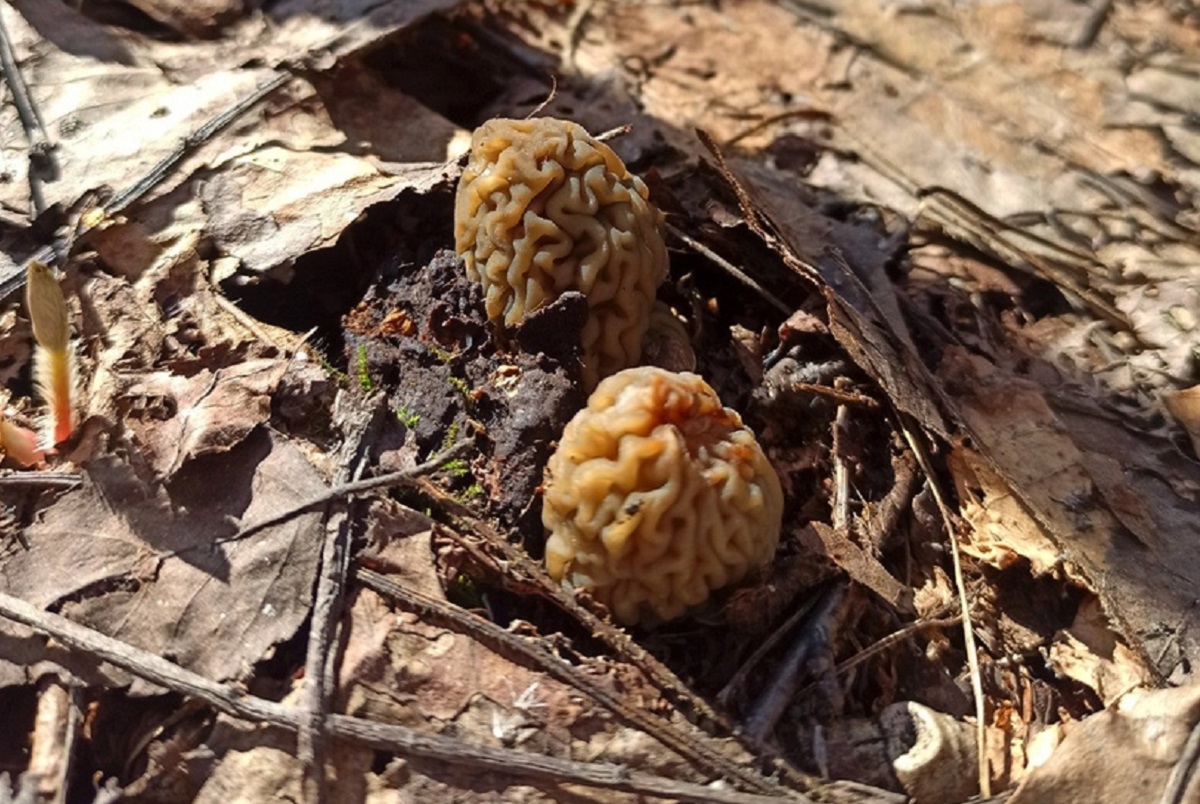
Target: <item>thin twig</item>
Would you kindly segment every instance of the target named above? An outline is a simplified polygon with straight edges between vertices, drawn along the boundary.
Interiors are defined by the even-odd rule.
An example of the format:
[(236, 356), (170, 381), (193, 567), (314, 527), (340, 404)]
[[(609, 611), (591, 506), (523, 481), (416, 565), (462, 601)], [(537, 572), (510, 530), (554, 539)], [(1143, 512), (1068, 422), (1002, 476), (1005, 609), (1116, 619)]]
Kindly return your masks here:
[(224, 310), (255, 337), (259, 341), (275, 348), (284, 353), (296, 353), (304, 346), (317, 331), (315, 327), (300, 336), (288, 331), (288, 343), (280, 343), (275, 334), (269, 331), (256, 319), (244, 311), (235, 303), (220, 292), (213, 292), (212, 297), (217, 306)]
[(79, 486), (83, 481), (82, 473), (66, 472), (7, 471), (0, 474), (0, 487), (29, 488), (53, 488), (70, 489)]
[(959, 600), (966, 653), (975, 707), (979, 782), (981, 794), (985, 799), (991, 795), (990, 778), (988, 763), (986, 709), (977, 649), (975, 640), (957, 535), (949, 509), (923, 444), (916, 436), (909, 425), (909, 415), (900, 413), (901, 429), (925, 476), (943, 520), (950, 548), (956, 593)]
[[(879, 654), (919, 632), (929, 629), (951, 627), (961, 622), (961, 614), (945, 618), (916, 621), (884, 637), (851, 657), (836, 665), (834, 675), (840, 676), (874, 656)], [(794, 697), (794, 701), (804, 697), (818, 686), (819, 681), (814, 681), (799, 690)]]
[(164, 179), (190, 154), (234, 122), (256, 105), (292, 79), (291, 73), (279, 70), (270, 78), (260, 84), (246, 96), (235, 102), (230, 108), (214, 117), (187, 136), (168, 154), (152, 167), (142, 179), (118, 194), (105, 207), (106, 216), (119, 213), (137, 201)]
[[(749, 794), (677, 781), (607, 763), (578, 762), (509, 749), (479, 746), (441, 735), (424, 733), (400, 725), (385, 724), (345, 715), (331, 715), (326, 718), (327, 733), (340, 740), (408, 756), (429, 758), (451, 765), (485, 769), (553, 784), (569, 783), (654, 796), (724, 804), (767, 804), (780, 800), (776, 797)], [(186, 696), (200, 699), (227, 715), (259, 723), (264, 722), (294, 732), (298, 730), (303, 713), (289, 706), (246, 694), (206, 678), (159, 657), (0, 592), (0, 615), (49, 635), (63, 645), (111, 663), (144, 680)], [(800, 797), (801, 802), (811, 802), (810, 798)]]
[[(214, 117), (182, 140), (179, 145), (155, 165), (140, 179), (132, 185), (119, 193), (103, 207), (103, 215), (96, 217), (97, 221), (106, 220), (135, 203), (175, 170), (183, 160), (291, 79), (291, 73), (278, 71), (274, 76), (258, 86), (247, 96), (239, 100), (230, 108)], [(0, 301), (24, 285), (26, 272), (23, 265), (6, 277), (0, 278)], [(55, 260), (55, 250), (53, 246), (46, 246), (37, 250), (27, 261), (37, 261), (52, 265)], [(80, 236), (93, 229), (94, 225), (81, 227), (76, 234)]]
[(794, 119), (816, 120), (827, 122), (836, 119), (832, 113), (823, 109), (808, 108), (790, 110), (765, 117), (739, 132), (722, 144), (723, 149), (733, 148), (737, 143), (774, 125)]
[(45, 128), (44, 123), (17, 64), (6, 27), (0, 16), (0, 64), (29, 144), (29, 180), (32, 205), (35, 215), (41, 215), (45, 209), (45, 200), (40, 181), (42, 172), (53, 164), (54, 157), (53, 153), (54, 145)]
[(628, 124), (624, 124), (605, 131), (594, 136), (597, 141), (604, 142), (628, 135), (632, 130), (632, 126)]
[[(304, 768), (304, 799), (315, 804), (323, 804), (329, 799), (325, 781), (325, 717), (330, 711), (336, 676), (336, 635), (342, 612), (346, 578), (349, 570), (351, 529), (354, 518), (344, 511), (331, 516), (327, 523), (307, 645), (302, 703), (304, 713), (297, 736), (297, 755)], [(381, 395), (371, 404), (351, 413), (337, 480), (341, 484), (360, 480), (369, 463), (368, 445), (374, 441), (382, 425), (386, 404)]]
[(879, 407), (879, 402), (873, 398), (865, 395), (843, 390), (835, 387), (803, 382), (795, 382), (787, 386), (788, 390), (795, 392), (808, 393), (829, 398), (837, 402), (841, 405), (855, 404), (874, 409)]
[(433, 471), (462, 454), (473, 446), (473, 441), (468, 439), (459, 442), (431, 459), (412, 468), (347, 483), (330, 488), (308, 500), (258, 522), (243, 527), (235, 534), (219, 541), (235, 541), (245, 538), (262, 529), (279, 524), (301, 514), (343, 498), (362, 494), (382, 488), (412, 484), (422, 475)]
[(82, 690), (68, 685), (54, 675), (48, 675), (39, 682), (37, 709), (30, 742), (27, 774), (34, 779), (39, 792), (38, 801), (47, 804), (63, 804), (67, 801), (76, 751), (83, 723), (82, 706)]
[(579, 45), (582, 40), (586, 20), (592, 15), (596, 0), (583, 0), (578, 2), (566, 23), (567, 47), (563, 59), (563, 64), (572, 70), (576, 70), (576, 55)]
[(1197, 767), (1200, 763), (1200, 723), (1193, 727), (1183, 748), (1169, 775), (1160, 800), (1161, 804), (1183, 804), (1187, 799), (1188, 790), (1194, 780)]
[(849, 470), (843, 448), (848, 426), (849, 413), (846, 405), (839, 405), (833, 427), (833, 479), (831, 525), (837, 531), (847, 533), (849, 520)]
[(757, 293), (766, 301), (786, 315), (791, 315), (794, 311), (747, 274), (741, 270), (699, 241), (691, 237), (675, 226), (667, 224), (667, 231), (690, 248), (708, 259), (743, 284)]
[(825, 593), (813, 614), (811, 627), (804, 629), (780, 666), (776, 675), (746, 720), (745, 733), (751, 741), (761, 744), (774, 728), (786, 708), (794, 697), (801, 671), (805, 663), (816, 651), (827, 648), (830, 640), (829, 625), (844, 600), (847, 587), (846, 583), (840, 583)]
[[(582, 628), (611, 649), (616, 655), (639, 669), (666, 696), (681, 708), (688, 706), (710, 724), (717, 724), (726, 736), (733, 731), (727, 718), (712, 708), (703, 698), (696, 696), (678, 676), (658, 659), (650, 654), (626, 633), (579, 604), (571, 593), (549, 578), (544, 568), (486, 524), (475, 519), (467, 509), (426, 481), (420, 480), (415, 484), (421, 492), (437, 500), (440, 506), (474, 534), (477, 540), (500, 552), (500, 559), (481, 547), (480, 543), (453, 532), (448, 533), (483, 567), (492, 569), (500, 581), (508, 584), (519, 594), (539, 594), (578, 621)], [(774, 789), (772, 784), (754, 768), (736, 763), (710, 747), (698, 727), (692, 735), (671, 735), (669, 747), (685, 738), (684, 754), (703, 758), (715, 772), (728, 778), (738, 779), (752, 788), (765, 791)], [(776, 760), (775, 767), (791, 785), (810, 790), (819, 784), (818, 780), (799, 771), (785, 761)], [(657, 727), (653, 733), (657, 736), (662, 729)]]
[(788, 633), (795, 627), (796, 623), (810, 613), (818, 600), (816, 596), (806, 598), (789, 617), (746, 659), (717, 695), (717, 702), (723, 706), (729, 707), (734, 696), (739, 693), (750, 673), (770, 650)]
[[(489, 621), (400, 585), (369, 569), (356, 566), (354, 575), (364, 585), (383, 595), (455, 624), (465, 632), (519, 656), (564, 683), (590, 696), (599, 704), (631, 725), (653, 736), (669, 748), (704, 770), (721, 770), (708, 751), (700, 748), (695, 740), (676, 733), (672, 725), (638, 708), (626, 706), (619, 698), (542, 647), (520, 639)], [(756, 784), (757, 792), (770, 792), (778, 788)], [(745, 784), (747, 780), (735, 776), (728, 781)]]

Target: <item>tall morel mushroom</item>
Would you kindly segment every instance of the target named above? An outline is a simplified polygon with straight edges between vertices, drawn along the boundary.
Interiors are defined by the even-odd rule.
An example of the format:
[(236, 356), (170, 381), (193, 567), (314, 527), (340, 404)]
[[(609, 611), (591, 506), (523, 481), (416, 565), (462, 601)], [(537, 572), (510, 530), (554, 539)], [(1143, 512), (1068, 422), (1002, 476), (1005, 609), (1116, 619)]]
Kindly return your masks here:
[(545, 560), (550, 576), (569, 585), (587, 589), (621, 621), (632, 625), (645, 618), (667, 620), (704, 601), (712, 591), (741, 580), (748, 571), (770, 561), (779, 540), (783, 503), (781, 483), (753, 435), (734, 410), (723, 408), (714, 390), (695, 374), (642, 367), (624, 370), (602, 381), (567, 427), (547, 469), (542, 521), (549, 532)]
[(628, 172), (618, 155), (575, 123), (551, 118), (521, 120), (493, 119), (474, 131), (469, 159), (458, 186), (455, 211), (455, 248), (465, 259), (468, 275), (483, 286), (489, 319), (511, 325), (568, 290), (580, 291), (588, 298), (589, 316), (582, 335), (583, 386), (590, 391), (600, 379), (638, 362), (656, 291), (667, 273), (667, 255), (662, 233), (662, 215), (649, 202), (645, 183)]

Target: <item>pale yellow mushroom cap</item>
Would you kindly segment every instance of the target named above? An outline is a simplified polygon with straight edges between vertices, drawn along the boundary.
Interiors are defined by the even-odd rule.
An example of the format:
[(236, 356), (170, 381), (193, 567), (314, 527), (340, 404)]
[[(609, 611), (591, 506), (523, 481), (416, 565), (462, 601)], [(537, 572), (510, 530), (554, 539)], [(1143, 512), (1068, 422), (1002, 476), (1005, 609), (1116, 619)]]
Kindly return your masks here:
[(549, 533), (545, 557), (549, 575), (570, 586), (587, 589), (622, 622), (632, 625), (647, 616), (667, 620), (706, 600), (712, 591), (741, 580), (747, 572), (770, 561), (778, 544), (784, 498), (778, 477), (753, 435), (734, 410), (722, 407), (714, 390), (697, 375), (643, 367), (624, 370), (602, 381), (567, 427), (546, 471), (543, 522)]
[(458, 185), (455, 212), (455, 241), (470, 278), (482, 284), (488, 319), (510, 325), (571, 289), (586, 295), (590, 314), (582, 334), (584, 388), (591, 390), (600, 379), (638, 362), (657, 287), (667, 276), (667, 254), (662, 233), (662, 215), (649, 202), (645, 184), (630, 173), (617, 155), (575, 123), (551, 118), (523, 120), (493, 119), (474, 131), (469, 159)]

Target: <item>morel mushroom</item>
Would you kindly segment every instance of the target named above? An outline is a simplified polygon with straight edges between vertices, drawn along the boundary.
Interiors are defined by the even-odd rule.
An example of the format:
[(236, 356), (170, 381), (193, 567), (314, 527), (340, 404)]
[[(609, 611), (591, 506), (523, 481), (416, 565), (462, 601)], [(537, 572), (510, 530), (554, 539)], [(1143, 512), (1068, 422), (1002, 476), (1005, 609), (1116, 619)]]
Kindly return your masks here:
[(783, 505), (781, 483), (753, 435), (734, 410), (723, 408), (714, 390), (696, 374), (641, 367), (622, 371), (601, 382), (584, 407), (568, 424), (547, 469), (542, 521), (549, 532), (545, 558), (550, 576), (570, 586), (587, 589), (623, 623), (674, 618), (707, 599), (713, 590), (732, 584), (771, 559), (778, 543)]
[(578, 290), (588, 298), (589, 316), (582, 334), (582, 382), (589, 391), (602, 378), (638, 362), (657, 287), (666, 277), (667, 256), (662, 234), (662, 215), (649, 202), (645, 184), (630, 173), (617, 155), (575, 123), (549, 118), (522, 120), (494, 119), (474, 131), (470, 155), (457, 191), (455, 214), (456, 249), (464, 258), (469, 277), (483, 285), (488, 319), (510, 325), (569, 290)]

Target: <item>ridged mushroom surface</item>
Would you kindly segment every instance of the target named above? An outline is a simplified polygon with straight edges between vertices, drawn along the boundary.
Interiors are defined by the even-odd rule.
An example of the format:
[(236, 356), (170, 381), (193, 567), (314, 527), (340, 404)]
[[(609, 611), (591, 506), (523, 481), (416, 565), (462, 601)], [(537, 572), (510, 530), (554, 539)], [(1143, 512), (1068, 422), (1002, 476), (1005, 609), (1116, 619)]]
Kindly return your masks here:
[(568, 290), (580, 291), (588, 298), (589, 316), (582, 337), (584, 387), (589, 390), (602, 378), (638, 362), (656, 291), (667, 273), (667, 255), (662, 233), (662, 215), (649, 202), (645, 184), (630, 173), (617, 155), (575, 123), (551, 118), (523, 120), (493, 119), (473, 133), (470, 155), (457, 190), (455, 213), (455, 246), (466, 262), (467, 274), (484, 288), (488, 318), (511, 326)]
[(751, 569), (766, 564), (774, 554), (780, 533), (783, 499), (780, 481), (754, 436), (735, 411), (723, 407), (713, 389), (696, 374), (644, 367), (624, 370), (602, 381), (567, 427), (547, 469), (542, 520), (549, 534), (545, 558), (550, 576), (570, 586), (587, 589), (623, 623), (674, 618), (707, 599), (712, 591), (741, 580)]

